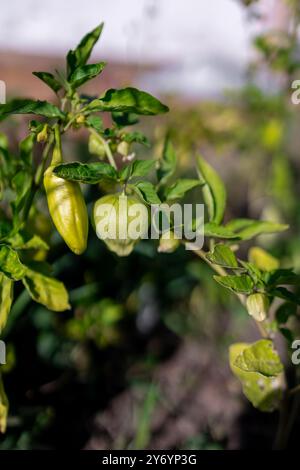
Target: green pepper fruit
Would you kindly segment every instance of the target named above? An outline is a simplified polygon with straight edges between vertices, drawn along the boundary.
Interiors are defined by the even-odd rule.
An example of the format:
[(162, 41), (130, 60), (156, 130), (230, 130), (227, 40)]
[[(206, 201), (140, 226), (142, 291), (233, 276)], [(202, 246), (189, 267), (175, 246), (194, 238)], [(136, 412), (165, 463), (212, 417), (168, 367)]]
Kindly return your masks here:
[(269, 301), (267, 295), (262, 293), (256, 293), (248, 296), (246, 302), (246, 306), (249, 314), (256, 320), (260, 322), (265, 320), (266, 319), (269, 307)]
[(101, 198), (95, 203), (93, 212), (94, 224), (97, 236), (104, 241), (108, 248), (119, 256), (126, 256), (130, 254), (138, 242), (147, 232), (149, 225), (149, 215), (147, 207), (136, 197), (118, 193), (119, 194), (108, 195)]
[(129, 143), (125, 141), (121, 141), (118, 145), (117, 148), (117, 152), (121, 155), (125, 157), (128, 156), (130, 149), (130, 145)]
[(56, 130), (56, 145), (54, 149), (52, 162), (44, 174), (44, 185), (46, 193), (49, 211), (55, 226), (69, 248), (76, 254), (82, 254), (85, 250), (87, 245), (88, 229), (88, 217), (87, 210), (79, 183), (65, 180), (57, 176), (53, 171), (56, 165), (62, 161), (61, 152), (61, 148), (59, 131)]
[(104, 145), (102, 141), (93, 134), (90, 134), (88, 145), (89, 151), (91, 154), (96, 155), (102, 159), (104, 159), (106, 155), (106, 150)]

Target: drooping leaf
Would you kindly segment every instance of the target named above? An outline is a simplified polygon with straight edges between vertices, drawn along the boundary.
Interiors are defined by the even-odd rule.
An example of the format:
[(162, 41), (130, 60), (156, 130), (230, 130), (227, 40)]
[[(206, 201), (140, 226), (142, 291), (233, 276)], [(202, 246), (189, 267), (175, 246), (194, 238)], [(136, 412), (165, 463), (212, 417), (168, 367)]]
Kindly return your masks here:
[(0, 271), (4, 274), (9, 278), (13, 280), (19, 280), (23, 278), (25, 274), (26, 270), (25, 266), (22, 264), (16, 251), (6, 245), (2, 244), (0, 246)]
[(13, 281), (4, 275), (5, 274), (0, 273), (0, 334), (5, 327), (9, 313), (10, 312), (13, 299)]
[(75, 50), (69, 50), (67, 57), (67, 71), (69, 78), (76, 68), (80, 67), (86, 64), (91, 54), (92, 50), (94, 46), (98, 40), (101, 34), (103, 29), (104, 23), (101, 24), (84, 36), (78, 45)]
[(216, 281), (224, 287), (234, 292), (238, 293), (249, 294), (252, 292), (254, 285), (253, 281), (250, 276), (243, 274), (239, 276), (235, 275), (219, 276), (213, 276)]
[(165, 194), (166, 200), (169, 201), (178, 199), (183, 198), (186, 193), (187, 192), (192, 189), (200, 185), (200, 184), (199, 180), (193, 179), (178, 179), (176, 182), (166, 189)]
[(269, 292), (272, 296), (280, 298), (286, 301), (294, 303), (298, 305), (300, 305), (300, 296), (294, 293), (283, 287), (276, 287), (278, 288), (271, 289)]
[(297, 305), (293, 303), (289, 302), (284, 302), (286, 303), (281, 304), (276, 311), (275, 318), (276, 316), (276, 321), (280, 324), (285, 324), (291, 316), (292, 316), (296, 315), (297, 311)]
[(223, 226), (218, 225), (214, 223), (206, 223), (204, 226), (204, 235), (208, 237), (211, 237), (223, 239), (238, 239), (239, 237), (235, 233)]
[(231, 249), (226, 245), (222, 244), (218, 244), (214, 247), (213, 251), (207, 254), (207, 257), (210, 262), (224, 267), (231, 268), (238, 268), (238, 262), (235, 255)]
[(284, 224), (282, 224), (266, 221), (261, 221), (246, 219), (235, 219), (227, 224), (226, 227), (234, 232), (238, 235), (241, 240), (249, 240), (259, 235), (263, 234), (267, 234), (281, 232), (287, 230), (289, 226)]
[(275, 270), (270, 272), (264, 273), (264, 281), (265, 283), (269, 288), (278, 286), (283, 285), (294, 285), (296, 286), (300, 284), (300, 275), (297, 274), (292, 271), (292, 269), (277, 269)]
[(58, 176), (64, 179), (68, 180), (81, 182), (87, 184), (95, 184), (101, 181), (106, 179), (117, 180), (117, 173), (115, 169), (109, 164), (104, 162), (100, 162), (90, 163), (86, 164), (78, 162), (74, 162), (72, 163), (62, 164), (55, 166), (54, 173)]
[(283, 371), (283, 365), (278, 354), (274, 349), (274, 345), (272, 341), (268, 339), (262, 339), (257, 341), (251, 345), (245, 348), (241, 354), (236, 358), (235, 362), (235, 366), (247, 372), (254, 372), (264, 375), (262, 376), (272, 377), (276, 376)]
[(62, 88), (62, 86), (60, 82), (55, 78), (53, 74), (46, 72), (33, 72), (33, 76), (34, 75), (44, 82), (46, 84), (56, 93)]
[(70, 309), (68, 297), (68, 293), (63, 283), (39, 271), (28, 268), (27, 267), (25, 276), (22, 281), (32, 299), (37, 302), (45, 306), (50, 310), (55, 311), (64, 311)]
[(250, 344), (244, 343), (238, 343), (230, 346), (229, 357), (230, 366), (233, 373), (241, 382), (245, 396), (249, 399), (253, 406), (265, 412), (270, 412), (278, 408), (282, 397), (282, 391), (281, 382), (278, 377), (267, 377), (255, 372), (246, 372), (235, 365), (237, 359)]
[(73, 73), (71, 75), (69, 79), (69, 81), (73, 88), (77, 88), (82, 85), (86, 82), (94, 78), (100, 74), (104, 68), (106, 64), (105, 62), (100, 62), (100, 63), (84, 65), (75, 69)]
[(140, 181), (130, 186), (136, 193), (145, 203), (150, 205), (153, 204), (161, 204), (161, 202), (158, 196), (155, 188), (153, 184), (149, 182), (145, 181)]
[(200, 156), (198, 156), (197, 161), (197, 168), (200, 181), (203, 186), (202, 187), (203, 195), (205, 203), (207, 206), (209, 217), (209, 221), (218, 225), (222, 222), (226, 205), (226, 201), (227, 197), (225, 187), (220, 177), (214, 169)]
[(157, 175), (160, 185), (165, 185), (173, 175), (176, 169), (177, 160), (175, 150), (168, 135), (165, 140), (162, 155), (159, 161), (159, 167), (157, 171)]
[(91, 111), (105, 111), (134, 113), (140, 115), (155, 115), (168, 112), (168, 107), (163, 104), (157, 99), (148, 93), (138, 90), (139, 89), (129, 87), (129, 88), (119, 89), (121, 90), (111, 89), (107, 91), (98, 99), (94, 100), (88, 105), (87, 109)]
[(16, 99), (11, 101), (6, 104), (0, 104), (0, 119), (8, 116), (14, 114), (33, 114), (42, 116), (50, 118), (57, 118), (64, 119), (65, 115), (59, 108), (52, 104), (46, 101), (36, 101), (28, 99)]
[(147, 175), (153, 168), (155, 164), (156, 163), (152, 160), (134, 160), (134, 161), (123, 167), (119, 172), (119, 177), (121, 181), (125, 181), (131, 179), (129, 178), (138, 177), (142, 177)]
[(294, 340), (295, 340), (295, 336), (293, 332), (288, 328), (282, 327), (280, 327), (279, 330), (280, 332), (287, 341), (290, 347), (291, 347)]

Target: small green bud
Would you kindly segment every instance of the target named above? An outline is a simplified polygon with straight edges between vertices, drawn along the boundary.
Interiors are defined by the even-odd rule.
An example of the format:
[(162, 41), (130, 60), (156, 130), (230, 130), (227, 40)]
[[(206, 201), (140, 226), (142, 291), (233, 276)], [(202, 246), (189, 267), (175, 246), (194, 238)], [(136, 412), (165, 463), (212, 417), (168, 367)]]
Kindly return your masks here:
[(81, 114), (76, 118), (76, 122), (77, 124), (81, 124), (85, 122), (85, 116), (82, 114)]
[(91, 134), (89, 138), (88, 148), (90, 153), (94, 155), (96, 155), (102, 159), (103, 158), (105, 158), (106, 153), (105, 146), (104, 146), (102, 141), (93, 134)]
[(248, 296), (246, 301), (246, 305), (249, 315), (250, 315), (256, 320), (260, 322), (265, 320), (266, 319), (269, 307), (269, 302), (268, 298), (265, 294), (261, 293), (256, 293)]
[(37, 142), (40, 143), (46, 142), (48, 138), (48, 124), (45, 124), (43, 128), (37, 135)]

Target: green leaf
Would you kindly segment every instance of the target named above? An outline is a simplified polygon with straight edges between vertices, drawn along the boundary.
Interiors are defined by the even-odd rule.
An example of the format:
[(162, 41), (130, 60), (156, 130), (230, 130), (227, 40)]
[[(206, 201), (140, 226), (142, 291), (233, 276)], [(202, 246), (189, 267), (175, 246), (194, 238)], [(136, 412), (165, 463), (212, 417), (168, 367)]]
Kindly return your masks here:
[(5, 327), (9, 313), (10, 312), (13, 299), (13, 281), (4, 275), (5, 274), (0, 273), (0, 334)]
[(139, 120), (136, 114), (132, 113), (123, 112), (119, 112), (115, 111), (117, 112), (112, 112), (112, 119), (119, 127), (123, 127), (133, 125), (139, 122)]
[(2, 377), (0, 374), (0, 433), (5, 433), (6, 431), (7, 423), (7, 419), (9, 404), (8, 399), (5, 392)]
[(34, 75), (44, 82), (46, 84), (56, 93), (62, 88), (62, 86), (60, 82), (55, 78), (53, 74), (46, 72), (33, 72), (33, 76)]
[(69, 81), (73, 88), (77, 88), (86, 82), (94, 78), (100, 74), (103, 70), (106, 64), (105, 62), (101, 62), (99, 63), (86, 65), (76, 68), (69, 78)]
[(7, 136), (4, 133), (0, 132), (0, 148), (3, 149), (8, 150), (9, 145)]
[(293, 342), (295, 339), (295, 337), (293, 333), (290, 329), (281, 327), (279, 330), (280, 332), (287, 341), (288, 342), (290, 347), (291, 347)]
[(276, 376), (283, 371), (283, 365), (278, 354), (274, 349), (274, 345), (272, 341), (268, 339), (261, 339), (250, 346), (246, 347), (240, 355), (236, 358), (235, 363), (236, 366), (244, 371), (249, 372), (256, 372), (265, 376), (269, 377)]
[(55, 311), (64, 311), (70, 309), (67, 291), (63, 283), (55, 279), (44, 274), (44, 273), (27, 268), (25, 276), (22, 281), (32, 299), (37, 302), (45, 306), (50, 310)]
[(35, 141), (35, 137), (34, 134), (29, 134), (27, 137), (20, 142), (19, 147), (20, 159), (23, 161), (26, 166), (31, 167), (33, 159), (33, 150)]
[(229, 357), (230, 366), (233, 373), (241, 382), (245, 396), (249, 399), (253, 406), (265, 412), (270, 412), (278, 408), (282, 397), (281, 381), (276, 377), (266, 377), (256, 372), (246, 372), (235, 365), (235, 362), (245, 349), (249, 347), (250, 345), (246, 343), (238, 343), (230, 346)]
[(16, 251), (6, 245), (2, 244), (0, 247), (0, 271), (4, 274), (9, 278), (13, 280), (19, 280), (23, 278), (25, 274), (26, 270), (25, 266), (22, 264)]
[(155, 161), (151, 160), (135, 160), (120, 170), (118, 174), (121, 181), (126, 181), (134, 177), (142, 177), (147, 175), (153, 168), (155, 164)]
[(247, 219), (235, 219), (227, 224), (225, 227), (233, 231), (238, 235), (241, 240), (249, 240), (259, 235), (264, 234), (268, 234), (272, 233), (281, 232), (288, 229), (289, 225), (282, 224), (266, 221), (259, 221)]
[(277, 270), (270, 272), (264, 273), (264, 281), (266, 285), (270, 288), (271, 287), (275, 287), (281, 285), (296, 285), (296, 286), (300, 284), (300, 276), (296, 274), (290, 269), (277, 269)]
[(293, 303), (289, 302), (284, 302), (286, 303), (281, 304), (276, 311), (276, 321), (280, 324), (285, 324), (291, 316), (292, 316), (296, 315), (297, 311), (297, 305)]
[(3, 218), (4, 219), (0, 220), (0, 240), (8, 237), (13, 228), (11, 221)]
[(179, 199), (183, 197), (184, 197), (185, 193), (194, 188), (200, 185), (200, 184), (199, 180), (193, 179), (178, 179), (175, 183), (168, 188), (166, 189), (165, 196), (167, 201)]
[(165, 140), (164, 145), (162, 156), (159, 160), (159, 167), (157, 171), (157, 175), (160, 185), (165, 185), (173, 175), (176, 169), (177, 160), (175, 151), (170, 139), (168, 135)]
[(168, 107), (164, 105), (157, 99), (151, 95), (143, 91), (137, 90), (139, 89), (128, 87), (120, 90), (110, 89), (104, 93), (105, 94), (98, 99), (94, 100), (88, 105), (87, 109), (91, 111), (113, 111), (134, 113), (140, 115), (155, 115), (168, 112)]
[(28, 99), (17, 99), (9, 102), (10, 103), (0, 105), (0, 119), (8, 116), (14, 114), (33, 114), (42, 116), (50, 118), (57, 118), (64, 119), (65, 115), (59, 108), (52, 104), (46, 101), (36, 101)]
[(137, 131), (129, 133), (127, 133), (123, 134), (121, 139), (128, 143), (137, 143), (145, 146), (146, 147), (150, 147), (150, 143), (146, 136), (142, 133)]
[(88, 126), (93, 128), (98, 132), (104, 131), (103, 130), (103, 123), (102, 119), (99, 116), (93, 115), (87, 117), (86, 122)]
[(81, 182), (87, 184), (95, 184), (103, 180), (108, 179), (117, 180), (117, 173), (115, 169), (109, 164), (104, 162), (98, 162), (86, 164), (78, 162), (74, 162), (72, 163), (62, 164), (55, 166), (54, 173), (58, 176), (64, 179), (72, 181), (76, 181)]
[(94, 46), (98, 40), (101, 34), (103, 29), (104, 23), (101, 23), (100, 25), (83, 37), (83, 38), (78, 45), (75, 50), (70, 50), (67, 56), (67, 68), (68, 78), (71, 76), (75, 69), (82, 66), (86, 64), (91, 54), (92, 50)]
[(271, 271), (275, 270), (280, 267), (279, 266), (279, 261), (274, 257), (266, 251), (259, 247), (251, 247), (249, 251), (249, 261), (255, 265), (261, 270), (264, 271)]
[(31, 190), (32, 184), (32, 176), (27, 172), (22, 170), (15, 174), (12, 180), (12, 185), (15, 190), (16, 194), (16, 198), (12, 203), (13, 211), (18, 218), (20, 212), (23, 207), (28, 195)]
[(300, 305), (300, 297), (287, 289), (283, 287), (278, 287), (269, 291), (270, 295), (280, 298), (289, 302), (296, 303), (294, 304)]
[(208, 253), (206, 257), (211, 263), (219, 265), (224, 267), (231, 268), (238, 268), (238, 262), (236, 258), (234, 253), (232, 251), (227, 245), (221, 244), (216, 244), (212, 252)]
[(253, 281), (250, 276), (243, 274), (239, 276), (235, 275), (221, 276), (213, 276), (216, 281), (224, 287), (234, 292), (246, 294), (250, 294), (253, 290), (254, 285)]
[(238, 239), (239, 237), (235, 233), (223, 226), (220, 226), (214, 223), (206, 223), (204, 226), (204, 235), (208, 237), (211, 237), (225, 239)]
[(150, 205), (153, 204), (161, 204), (161, 202), (158, 196), (155, 188), (153, 184), (149, 182), (145, 181), (141, 181), (131, 185), (130, 186), (136, 193), (145, 203)]
[(253, 264), (252, 263), (241, 260), (240, 259), (240, 263), (250, 276), (253, 280), (255, 284), (257, 284), (262, 281), (262, 274), (258, 268)]
[(202, 157), (198, 156), (197, 163), (197, 167), (200, 181), (203, 186), (202, 190), (205, 203), (207, 206), (209, 217), (209, 221), (217, 224), (221, 223), (223, 218), (226, 205), (226, 190), (224, 185), (221, 179), (217, 173)]
[(36, 235), (30, 236), (24, 233), (19, 233), (17, 234), (13, 237), (8, 239), (9, 244), (15, 249), (24, 250), (48, 250), (49, 246), (40, 236)]

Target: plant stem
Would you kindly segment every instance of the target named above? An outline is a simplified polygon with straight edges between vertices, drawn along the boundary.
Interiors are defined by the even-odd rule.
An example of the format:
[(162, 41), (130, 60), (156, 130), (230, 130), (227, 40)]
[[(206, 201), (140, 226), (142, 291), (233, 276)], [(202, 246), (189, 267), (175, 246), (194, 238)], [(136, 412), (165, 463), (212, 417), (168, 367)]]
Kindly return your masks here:
[(106, 154), (110, 164), (116, 169), (117, 169), (117, 167), (113, 156), (109, 146), (106, 140), (102, 138), (102, 137), (95, 129), (91, 128), (89, 128), (90, 133), (100, 140), (103, 145), (105, 149)]
[[(227, 274), (226, 270), (224, 268), (209, 261), (204, 250), (198, 250), (196, 251), (195, 252), (197, 256), (198, 256), (208, 264), (215, 272), (221, 276), (226, 276)], [(256, 325), (260, 333), (263, 338), (268, 338), (268, 334), (265, 329), (261, 323), (255, 320)], [(241, 294), (237, 293), (236, 294), (236, 295), (243, 306), (245, 306), (245, 296)]]
[(23, 224), (26, 220), (29, 214), (35, 195), (41, 183), (46, 163), (53, 141), (53, 134), (51, 134), (42, 154), (42, 159), (40, 164), (37, 169), (34, 180), (33, 180), (32, 184), (31, 191), (25, 204), (22, 216), (22, 222)]

